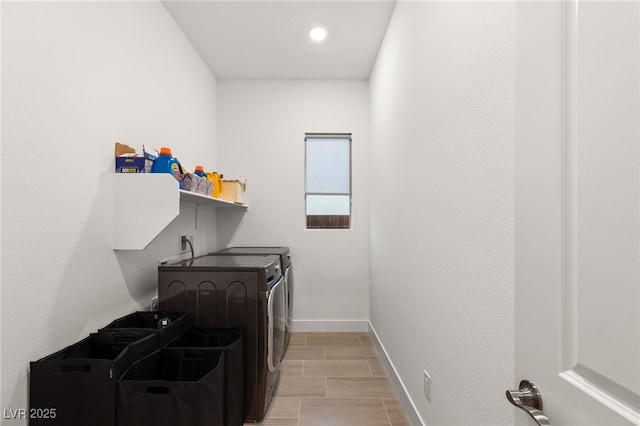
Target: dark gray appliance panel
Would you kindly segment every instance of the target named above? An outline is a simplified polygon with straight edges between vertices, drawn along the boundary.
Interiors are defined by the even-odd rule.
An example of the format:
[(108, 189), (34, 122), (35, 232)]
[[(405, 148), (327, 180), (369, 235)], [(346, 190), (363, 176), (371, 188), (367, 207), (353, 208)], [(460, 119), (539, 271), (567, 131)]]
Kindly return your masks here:
[(285, 326), (284, 347), (282, 352), (283, 358), (288, 348), (292, 324), (292, 319), (294, 292), (294, 284), (293, 271), (290, 250), (289, 246), (238, 246), (222, 249), (211, 255), (228, 255), (232, 256), (245, 255), (251, 256), (260, 255), (277, 255), (280, 259), (281, 269), (285, 277), (285, 291), (286, 311), (285, 316), (286, 322)]
[(259, 352), (258, 339), (259, 324), (258, 285), (259, 274), (255, 272), (229, 271), (197, 271), (179, 267), (167, 268), (160, 267), (158, 273), (158, 301), (160, 310), (175, 310), (189, 313), (191, 324), (196, 327), (215, 328), (231, 328), (240, 327), (246, 330), (246, 337), (245, 396), (245, 417), (257, 418), (257, 369)]

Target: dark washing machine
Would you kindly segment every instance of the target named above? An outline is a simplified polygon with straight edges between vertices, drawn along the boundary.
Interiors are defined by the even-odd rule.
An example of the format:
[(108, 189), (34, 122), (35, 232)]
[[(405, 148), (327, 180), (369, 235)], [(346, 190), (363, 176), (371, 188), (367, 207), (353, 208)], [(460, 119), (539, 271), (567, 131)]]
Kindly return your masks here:
[(290, 341), (293, 306), (293, 293), (294, 289), (293, 282), (293, 273), (290, 249), (286, 246), (268, 246), (264, 247), (256, 246), (243, 246), (239, 247), (231, 247), (215, 252), (215, 254), (236, 255), (279, 255), (284, 275), (284, 282), (286, 297), (286, 312), (285, 317), (286, 321), (285, 332), (283, 356), (285, 355)]
[(267, 411), (277, 386), (284, 341), (286, 309), (284, 279), (279, 257), (272, 255), (243, 255), (239, 256), (210, 254), (173, 264), (158, 266), (158, 301), (160, 310), (184, 311), (189, 313), (191, 324), (197, 327), (212, 328), (231, 328), (240, 327), (246, 329), (245, 391), (244, 412), (246, 421), (262, 421)]

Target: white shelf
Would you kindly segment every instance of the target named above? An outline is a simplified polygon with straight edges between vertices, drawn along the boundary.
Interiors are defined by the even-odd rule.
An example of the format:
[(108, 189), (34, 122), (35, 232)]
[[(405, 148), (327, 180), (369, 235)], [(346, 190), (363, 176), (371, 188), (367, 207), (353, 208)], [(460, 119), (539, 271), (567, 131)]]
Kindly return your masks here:
[(179, 190), (180, 194), (180, 202), (186, 203), (209, 207), (220, 208), (232, 208), (246, 210), (249, 208), (246, 204), (242, 204), (236, 203), (221, 199), (216, 199), (205, 195), (199, 194), (189, 191), (183, 190)]
[(113, 250), (142, 250), (180, 214), (180, 204), (191, 204), (197, 207), (220, 208), (229, 208), (246, 211), (248, 206), (189, 192), (179, 189), (179, 184), (170, 174), (158, 173), (134, 174), (114, 173), (114, 229)]

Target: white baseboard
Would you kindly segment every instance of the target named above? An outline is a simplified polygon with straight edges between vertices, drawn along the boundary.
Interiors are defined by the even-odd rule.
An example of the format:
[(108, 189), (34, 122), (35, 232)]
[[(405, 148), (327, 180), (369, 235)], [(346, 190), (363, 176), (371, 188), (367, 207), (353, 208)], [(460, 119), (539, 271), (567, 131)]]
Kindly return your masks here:
[(295, 332), (369, 332), (369, 324), (368, 320), (292, 320), (292, 331)]
[(425, 424), (417, 410), (403, 383), (378, 336), (370, 322), (368, 324), (368, 331), (373, 343), (377, 350), (381, 360), (398, 396), (401, 404), (409, 420), (411, 425), (420, 426), (425, 426)]

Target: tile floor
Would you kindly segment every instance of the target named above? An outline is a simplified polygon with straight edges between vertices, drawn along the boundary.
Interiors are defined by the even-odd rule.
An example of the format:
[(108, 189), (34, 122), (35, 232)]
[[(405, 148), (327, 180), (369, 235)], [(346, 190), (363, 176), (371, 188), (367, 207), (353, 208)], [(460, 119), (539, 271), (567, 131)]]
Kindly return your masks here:
[(398, 426), (410, 425), (382, 363), (370, 338), (367, 333), (293, 333), (288, 351), (284, 361), (279, 386), (266, 418), (260, 424), (275, 426), (304, 426), (308, 425), (359, 426), (387, 425)]

